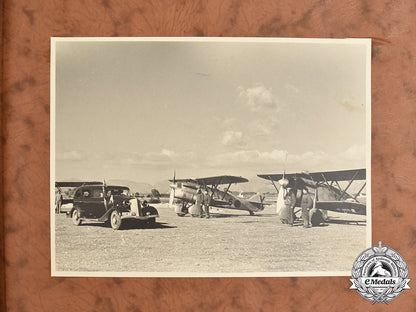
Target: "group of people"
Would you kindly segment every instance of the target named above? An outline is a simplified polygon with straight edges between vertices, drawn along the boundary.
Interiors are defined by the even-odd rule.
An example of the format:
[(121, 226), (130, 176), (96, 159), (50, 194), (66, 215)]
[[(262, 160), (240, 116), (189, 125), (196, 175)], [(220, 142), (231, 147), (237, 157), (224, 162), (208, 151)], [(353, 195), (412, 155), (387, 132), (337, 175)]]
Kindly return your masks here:
[(294, 207), (301, 207), (302, 211), (303, 227), (306, 228), (311, 228), (310, 217), (310, 211), (313, 206), (313, 198), (309, 194), (305, 184), (301, 178), (291, 178), (290, 180), (284, 179), (279, 180), (279, 184), (281, 185), (279, 192), (283, 192), (284, 205), (280, 211), (280, 218), (283, 223), (293, 226), (296, 218), (294, 211)]
[(211, 198), (206, 190), (203, 193), (199, 187), (195, 195), (195, 203), (190, 209), (191, 216), (204, 218), (210, 218), (209, 206), (210, 204)]

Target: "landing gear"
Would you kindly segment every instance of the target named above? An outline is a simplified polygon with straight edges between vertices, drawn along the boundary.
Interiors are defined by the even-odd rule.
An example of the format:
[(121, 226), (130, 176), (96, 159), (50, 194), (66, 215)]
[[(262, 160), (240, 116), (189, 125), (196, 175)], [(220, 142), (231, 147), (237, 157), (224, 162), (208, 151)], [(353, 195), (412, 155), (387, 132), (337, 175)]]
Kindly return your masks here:
[(250, 216), (254, 216), (254, 212), (253, 211), (249, 211)]
[(318, 226), (322, 223), (324, 223), (324, 220), (323, 215), (321, 211), (316, 209), (312, 209), (311, 211), (310, 209), (310, 222), (312, 226)]

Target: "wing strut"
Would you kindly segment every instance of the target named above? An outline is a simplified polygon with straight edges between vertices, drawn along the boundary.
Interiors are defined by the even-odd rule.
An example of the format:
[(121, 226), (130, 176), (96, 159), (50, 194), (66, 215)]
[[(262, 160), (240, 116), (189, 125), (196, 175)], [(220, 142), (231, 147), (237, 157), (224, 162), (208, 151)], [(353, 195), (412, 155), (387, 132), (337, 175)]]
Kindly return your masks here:
[(279, 192), (278, 188), (277, 187), (271, 177), (270, 175), (269, 178), (277, 192)]
[(212, 193), (210, 197), (210, 203), (213, 199), (214, 195), (217, 190), (218, 187), (221, 183), (222, 177), (221, 177), (216, 185), (213, 185)]
[(227, 188), (226, 191), (225, 191), (223, 196), (221, 200), (225, 200), (224, 199), (229, 190), (232, 183), (230, 183)]
[(355, 200), (357, 200), (357, 198), (361, 193), (364, 188), (365, 188), (366, 184), (366, 181), (355, 196), (354, 199)]
[(349, 183), (342, 193), (340, 197), (340, 199), (344, 196), (351, 185), (355, 179), (358, 174), (358, 171), (356, 171), (353, 177), (350, 181)]

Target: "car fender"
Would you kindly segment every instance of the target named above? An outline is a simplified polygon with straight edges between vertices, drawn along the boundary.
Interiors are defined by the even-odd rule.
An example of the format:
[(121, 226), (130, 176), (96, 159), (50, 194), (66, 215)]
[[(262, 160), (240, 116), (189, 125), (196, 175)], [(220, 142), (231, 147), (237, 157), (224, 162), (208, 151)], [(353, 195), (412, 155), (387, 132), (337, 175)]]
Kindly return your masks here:
[(78, 206), (73, 206), (70, 211), (66, 213), (66, 216), (71, 218), (74, 210), (78, 208)]
[(101, 221), (105, 221), (104, 222), (108, 220), (109, 220), (109, 218), (111, 214), (115, 209), (116, 211), (116, 209), (114, 206), (112, 207), (106, 211), (106, 213), (97, 220)]

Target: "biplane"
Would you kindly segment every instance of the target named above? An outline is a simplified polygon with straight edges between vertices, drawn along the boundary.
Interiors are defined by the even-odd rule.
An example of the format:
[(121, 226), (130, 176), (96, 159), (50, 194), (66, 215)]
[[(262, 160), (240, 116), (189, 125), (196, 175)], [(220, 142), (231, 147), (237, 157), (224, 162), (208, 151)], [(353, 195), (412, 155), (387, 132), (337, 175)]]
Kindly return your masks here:
[[(254, 215), (255, 212), (263, 211), (264, 207), (263, 203), (264, 197), (260, 195), (255, 195), (248, 199), (241, 198), (231, 193), (230, 188), (232, 184), (244, 183), (249, 181), (246, 178), (234, 176), (225, 175), (221, 176), (209, 177), (203, 178), (177, 179), (169, 180), (171, 183), (170, 187), (171, 191), (170, 195), (169, 206), (174, 209), (178, 216), (184, 216), (189, 213), (196, 202), (197, 193), (202, 190), (208, 197), (210, 207), (248, 211), (250, 215)], [(222, 190), (218, 189), (222, 185), (228, 185)]]
[[(310, 220), (313, 226), (315, 226), (326, 221), (327, 217), (327, 211), (331, 211), (345, 213), (361, 215), (366, 215), (366, 203), (362, 193), (366, 186), (366, 169), (354, 169), (350, 170), (331, 171), (307, 173), (307, 172), (283, 174), (260, 174), (259, 177), (268, 180), (270, 180), (278, 193), (276, 211), (279, 215), (285, 206), (284, 199), (284, 192), (280, 192), (282, 185), (274, 182), (278, 181), (287, 180), (290, 187), (296, 185), (312, 198), (313, 205), (310, 212)], [(360, 183), (358, 191), (353, 194), (348, 193), (351, 186), (356, 180)], [(302, 205), (302, 199), (298, 196), (297, 206)], [(342, 187), (340, 182), (347, 184)]]

